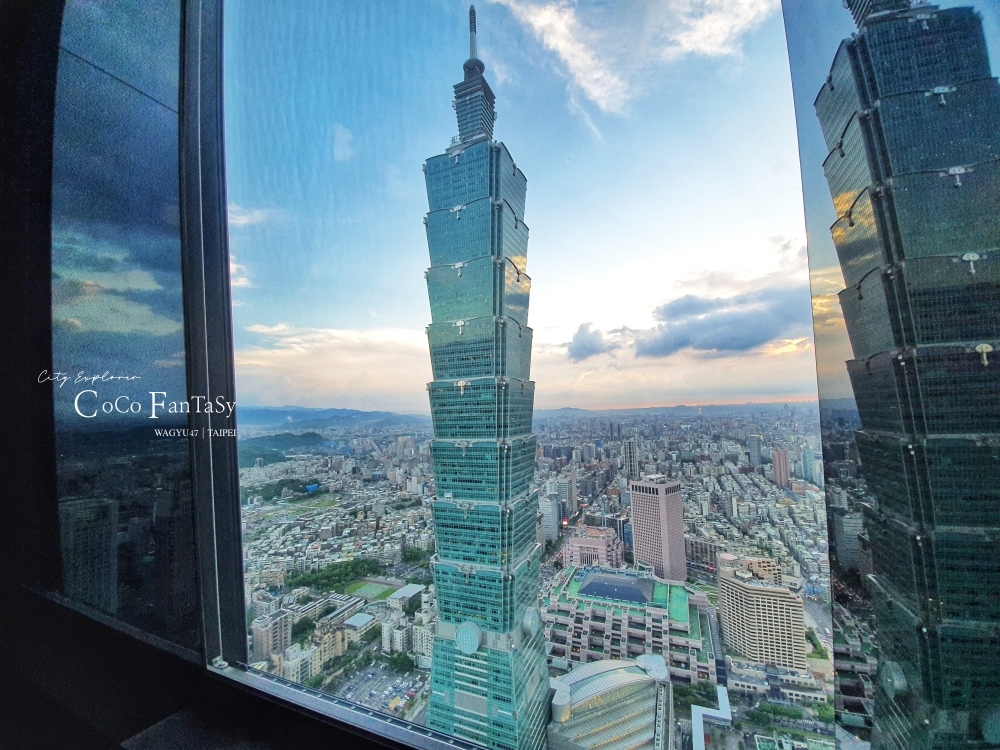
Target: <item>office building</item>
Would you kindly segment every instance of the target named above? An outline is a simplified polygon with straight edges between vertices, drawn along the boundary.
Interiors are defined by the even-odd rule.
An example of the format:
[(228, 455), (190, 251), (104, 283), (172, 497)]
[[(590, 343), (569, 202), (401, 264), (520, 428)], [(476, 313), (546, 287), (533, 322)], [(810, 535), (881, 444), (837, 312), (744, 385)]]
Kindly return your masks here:
[(787, 450), (781, 449), (776, 449), (771, 451), (772, 465), (772, 479), (775, 485), (782, 489), (790, 489), (790, 475), (789, 454)]
[(807, 671), (803, 599), (785, 587), (757, 574), (760, 569), (749, 560), (743, 560), (727, 553), (719, 555), (718, 581), (719, 585), (719, 607), (723, 636), (728, 652), (737, 654), (754, 663), (801, 671)]
[(622, 443), (623, 470), (628, 479), (638, 479), (640, 475), (639, 442), (635, 437), (625, 439)]
[(575, 474), (570, 471), (557, 478), (555, 482), (555, 488), (563, 510), (564, 517), (568, 518), (572, 518), (577, 515), (579, 508), (579, 499)]
[(683, 509), (679, 482), (660, 475), (653, 475), (628, 483), (631, 499), (631, 522), (635, 563), (649, 565), (657, 577), (673, 581), (683, 581), (687, 578), (685, 555)]
[(971, 7), (948, 8), (890, 0), (847, 0), (859, 31), (841, 44), (814, 104), (829, 152), (824, 166), (838, 219), (831, 229), (847, 288), (839, 295), (854, 356), (847, 364), (862, 426), (855, 439), (867, 483), (877, 502), (864, 506), (864, 526), (874, 570), (867, 583), (873, 598), (880, 663), (876, 682), (872, 744), (877, 750), (1000, 746), (1000, 673), (995, 669), (1000, 603), (1000, 490), (997, 446), (1000, 435), (1000, 378), (997, 374), (1000, 327), (996, 313), (1000, 299), (1000, 221), (1000, 85), (992, 74), (981, 16)]
[(620, 567), (623, 563), (624, 546), (613, 529), (606, 527), (592, 527), (585, 526), (574, 529), (573, 536), (566, 540), (563, 548), (564, 565), (568, 567), (575, 566), (601, 566)]
[(546, 542), (555, 541), (558, 537), (561, 526), (562, 517), (561, 505), (557, 495), (539, 495), (539, 509), (541, 513), (544, 538)]
[(551, 720), (548, 727), (548, 750), (589, 750), (594, 747), (609, 750), (668, 750), (674, 747), (671, 682), (663, 657), (658, 655), (644, 655), (634, 659), (596, 662), (577, 667), (565, 676), (552, 679)]
[(761, 435), (749, 435), (748, 440), (749, 464), (756, 468), (762, 466), (762, 453), (763, 439)]
[(427, 726), (500, 750), (525, 750), (544, 746), (548, 682), (538, 607), (540, 552), (536, 539), (537, 504), (530, 490), (536, 452), (532, 423), (534, 383), (529, 379), (532, 331), (527, 325), (530, 280), (526, 273), (528, 229), (524, 222), (526, 179), (503, 144), (492, 140), (495, 97), (483, 74), (486, 68), (476, 55), (476, 9), (470, 8), (470, 58), (464, 63), (464, 80), (453, 87), (459, 133), (445, 153), (428, 159), (424, 165), (429, 208), (425, 221), (431, 265), (426, 275), (432, 322), (427, 329), (434, 380), (428, 386), (434, 433), (431, 449), (437, 494), (431, 503), (438, 550), (432, 562), (439, 618), (434, 646)]
[(114, 613), (118, 608), (118, 504), (113, 499), (86, 499), (60, 502), (59, 506), (60, 536), (62, 561), (63, 591), (66, 596), (107, 613)]

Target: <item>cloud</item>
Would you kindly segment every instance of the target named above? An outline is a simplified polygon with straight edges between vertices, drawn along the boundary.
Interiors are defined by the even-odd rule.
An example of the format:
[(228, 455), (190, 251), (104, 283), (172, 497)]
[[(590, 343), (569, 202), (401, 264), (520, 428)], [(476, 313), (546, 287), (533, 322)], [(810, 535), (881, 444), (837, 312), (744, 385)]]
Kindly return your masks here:
[(154, 360), (154, 366), (160, 368), (165, 368), (184, 367), (186, 363), (185, 353), (184, 351), (180, 351), (174, 353), (168, 358)]
[(673, 25), (665, 35), (665, 44), (660, 52), (662, 59), (671, 60), (687, 55), (696, 55), (712, 57), (737, 55), (741, 53), (740, 41), (743, 35), (757, 28), (770, 14), (778, 9), (781, 0), (674, 0), (666, 4), (673, 12)]
[(65, 282), (91, 283), (102, 289), (120, 292), (133, 291), (146, 292), (159, 290), (163, 288), (149, 270), (134, 267), (135, 263), (128, 251), (109, 240), (95, 237), (85, 232), (58, 227), (53, 234), (53, 270), (56, 278)]
[(274, 209), (255, 209), (245, 208), (234, 203), (230, 203), (228, 207), (228, 220), (231, 227), (239, 227), (249, 225), (262, 223), (272, 218), (278, 214)]
[(258, 324), (247, 326), (246, 330), (258, 337), (255, 345), (239, 348), (236, 353), (238, 396), (246, 402), (265, 405), (294, 404), (366, 409), (386, 409), (406, 413), (427, 413), (429, 408), (425, 386), (432, 378), (426, 336), (419, 330), (389, 328), (362, 330), (300, 327), (279, 323), (272, 325)]
[(572, 340), (567, 346), (567, 353), (572, 361), (582, 361), (598, 354), (605, 353), (616, 348), (616, 344), (606, 340), (600, 330), (592, 330), (592, 323), (583, 323), (579, 327)]
[(183, 330), (183, 324), (178, 320), (156, 313), (147, 305), (136, 302), (123, 296), (111, 293), (93, 281), (59, 280), (53, 290), (53, 322), (61, 331), (74, 333), (87, 332), (101, 332), (121, 334), (149, 334), (155, 336), (162, 336)]
[(236, 257), (230, 254), (230, 283), (232, 288), (244, 288), (253, 286), (248, 274), (246, 266), (236, 262)]
[(717, 58), (740, 56), (742, 37), (759, 27), (767, 17), (778, 9), (781, 0), (665, 0), (659, 3), (634, 3), (608, 8), (598, 4), (577, 2), (573, 0), (492, 0), (505, 6), (558, 60), (557, 70), (569, 81), (570, 101), (574, 92), (606, 113), (622, 113), (630, 101), (641, 95), (652, 68), (672, 63), (689, 56)]
[(808, 337), (811, 324), (810, 296), (807, 287), (798, 285), (791, 287), (771, 287), (726, 298), (712, 298), (688, 295), (660, 306), (653, 312), (659, 323), (653, 328), (637, 336), (636, 355), (640, 357), (666, 357), (684, 349), (713, 353), (747, 352), (796, 332), (806, 334), (800, 338)]
[(348, 161), (356, 154), (354, 146), (353, 148), (354, 135), (349, 129), (339, 123), (334, 123), (332, 128), (333, 132), (333, 154), (335, 161)]
[(497, 0), (509, 8), (518, 20), (529, 27), (547, 49), (555, 52), (575, 87), (582, 91), (584, 96), (605, 112), (620, 112), (628, 99), (628, 84), (610, 68), (611, 61), (604, 59), (597, 49), (598, 40), (594, 31), (586, 27), (579, 19), (576, 7), (567, 2), (552, 2), (540, 3), (517, 0)]

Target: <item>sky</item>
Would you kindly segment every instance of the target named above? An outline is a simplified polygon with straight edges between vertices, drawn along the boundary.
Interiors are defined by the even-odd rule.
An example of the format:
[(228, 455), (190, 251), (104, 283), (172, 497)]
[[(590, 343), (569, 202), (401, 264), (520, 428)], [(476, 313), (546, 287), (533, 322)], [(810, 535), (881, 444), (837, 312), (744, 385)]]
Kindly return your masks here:
[[(529, 323), (535, 332), (532, 364), (537, 408), (607, 408), (816, 399), (816, 382), (801, 184), (788, 58), (778, 0), (681, 0), (620, 4), (564, 0), (496, 0), (478, 4), (478, 48), (498, 104), (494, 138), (504, 142), (527, 177), (528, 273), (532, 279)], [(244, 2), (225, 5), (226, 146), (238, 399), (242, 405), (300, 405), (428, 413), (425, 384), (432, 379), (424, 327), (431, 320), (423, 274), (429, 262), (422, 220), (427, 208), (421, 163), (446, 149), (457, 130), (450, 99), (469, 52), (465, 2)]]

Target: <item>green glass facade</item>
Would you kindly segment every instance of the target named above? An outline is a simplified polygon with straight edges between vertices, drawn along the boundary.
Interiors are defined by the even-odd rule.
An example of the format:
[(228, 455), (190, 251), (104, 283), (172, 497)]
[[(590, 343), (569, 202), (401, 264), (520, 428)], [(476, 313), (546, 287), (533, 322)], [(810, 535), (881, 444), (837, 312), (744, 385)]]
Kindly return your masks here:
[(538, 607), (540, 552), (535, 537), (537, 504), (531, 490), (536, 443), (532, 430), (534, 384), (530, 379), (531, 329), (526, 326), (531, 279), (525, 274), (528, 232), (524, 219), (526, 180), (503, 144), (491, 140), (495, 100), (475, 51), (475, 11), (470, 10), (471, 56), (464, 66), (464, 80), (454, 87), (459, 134), (445, 153), (428, 159), (424, 166), (429, 207), (425, 220), (431, 265), (426, 274), (432, 321), (427, 329), (434, 380), (428, 386), (434, 431), (431, 449), (437, 493), (432, 505), (438, 552), (432, 562), (440, 620), (433, 650), (428, 726), (500, 750), (544, 748), (548, 708), (548, 677)]
[(829, 150), (824, 167), (838, 217), (832, 232), (847, 288), (839, 295), (855, 358), (847, 363), (861, 423), (856, 442), (865, 477), (876, 501), (863, 507), (875, 574), (870, 577), (880, 660), (876, 683), (872, 745), (876, 750), (933, 750), (1000, 747), (1000, 672), (994, 667), (1000, 647), (1000, 410), (1000, 324), (997, 316), (1000, 288), (1000, 86), (991, 73), (981, 18), (972, 8), (941, 9), (897, 0), (848, 0), (860, 29), (842, 43), (815, 105)]

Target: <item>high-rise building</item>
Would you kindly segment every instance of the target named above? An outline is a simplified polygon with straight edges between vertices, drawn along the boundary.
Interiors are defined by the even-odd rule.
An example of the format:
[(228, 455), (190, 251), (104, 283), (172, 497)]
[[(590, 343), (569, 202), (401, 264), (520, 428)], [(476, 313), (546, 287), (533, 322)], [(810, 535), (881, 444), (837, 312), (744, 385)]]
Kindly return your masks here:
[(628, 479), (638, 479), (640, 475), (639, 444), (635, 436), (622, 441), (623, 469)]
[(539, 509), (542, 515), (542, 523), (545, 542), (555, 541), (558, 537), (561, 526), (562, 515), (561, 506), (558, 495), (554, 494), (545, 495), (541, 494), (539, 498)]
[(719, 567), (718, 572), (720, 613), (723, 635), (727, 648), (755, 663), (776, 666), (799, 671), (807, 671), (805, 643), (804, 606), (802, 598), (761, 575), (750, 560), (740, 560), (736, 556), (726, 553), (718, 556)]
[(877, 502), (864, 506), (865, 550), (871, 550), (873, 573), (867, 582), (873, 598), (880, 662), (876, 683), (872, 745), (879, 750), (997, 747), (1000, 743), (1000, 673), (993, 667), (1000, 642), (1000, 482), (1000, 378), (997, 374), (1000, 330), (996, 313), (1000, 299), (1000, 85), (992, 75), (981, 17), (970, 6), (946, 9), (898, 0), (847, 0), (859, 32), (841, 44), (815, 105), (829, 153), (824, 166), (838, 218), (831, 229), (847, 288), (839, 294), (855, 359), (847, 363), (862, 425), (855, 438), (865, 478)]
[(548, 678), (538, 606), (540, 550), (535, 537), (537, 504), (530, 490), (537, 444), (532, 429), (534, 383), (529, 378), (532, 331), (527, 325), (530, 280), (526, 273), (528, 229), (524, 222), (526, 179), (503, 144), (492, 140), (495, 98), (476, 53), (476, 10), (470, 7), (470, 58), (463, 64), (464, 79), (454, 87), (459, 133), (445, 153), (428, 159), (424, 166), (429, 207), (425, 221), (431, 265), (426, 274), (432, 321), (427, 330), (434, 381), (428, 385), (434, 433), (431, 449), (437, 492), (431, 503), (438, 549), (432, 563), (439, 618), (433, 653), (427, 726), (499, 750), (524, 750), (545, 745)]
[(630, 482), (629, 487), (631, 499), (631, 521), (635, 562), (650, 565), (657, 577), (672, 581), (685, 581), (687, 577), (685, 551), (683, 508), (679, 481), (670, 479), (662, 475), (652, 475)]
[(788, 489), (790, 486), (790, 475), (789, 454), (787, 450), (781, 449), (776, 449), (771, 452), (772, 464), (772, 477), (775, 485), (782, 489)]
[(59, 503), (59, 512), (64, 595), (107, 613), (115, 613), (118, 607), (118, 503), (111, 499), (83, 499)]
[(750, 465), (756, 468), (762, 465), (762, 454), (763, 436), (752, 434), (748, 436), (748, 443), (749, 459)]
[(578, 512), (579, 508), (579, 496), (577, 491), (576, 476), (571, 470), (556, 479), (555, 488), (563, 508), (565, 518), (573, 518)]

